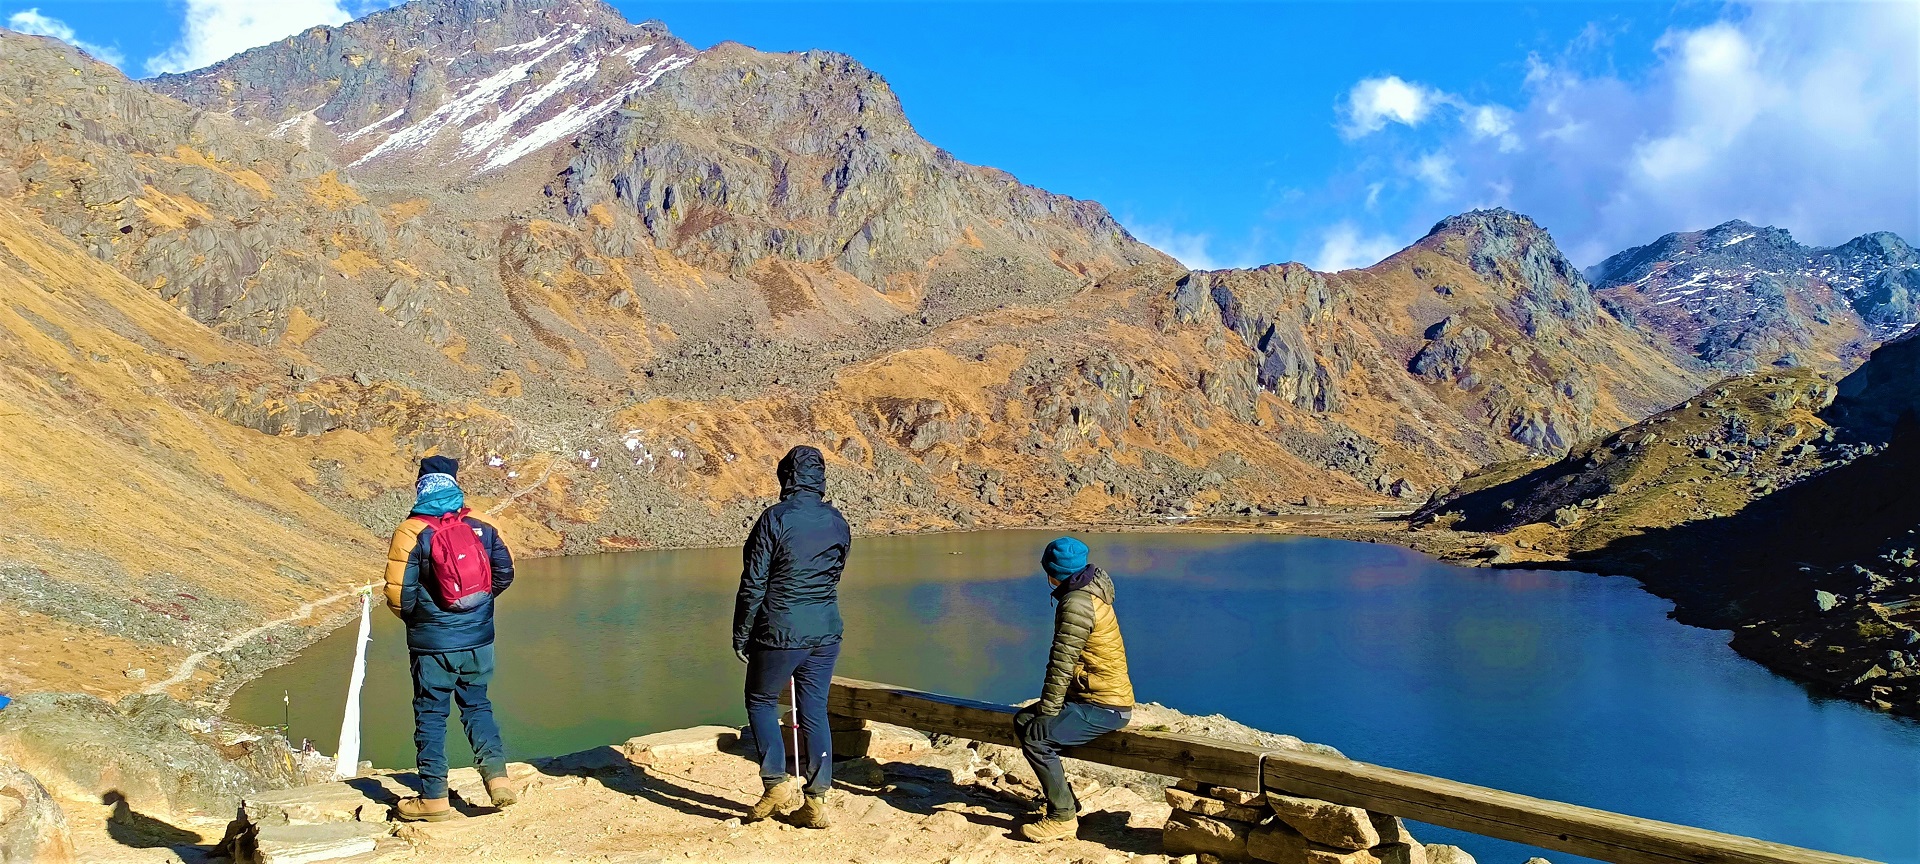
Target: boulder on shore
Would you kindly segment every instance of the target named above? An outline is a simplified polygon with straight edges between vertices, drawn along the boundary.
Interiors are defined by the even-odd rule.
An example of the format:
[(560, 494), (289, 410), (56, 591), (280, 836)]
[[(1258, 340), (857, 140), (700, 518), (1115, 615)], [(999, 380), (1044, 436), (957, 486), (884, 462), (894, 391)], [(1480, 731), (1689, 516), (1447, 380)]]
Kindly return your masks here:
[(307, 776), (308, 760), (290, 750), (282, 737), (231, 721), (163, 695), (130, 696), (116, 705), (86, 694), (37, 693), (17, 698), (0, 715), (0, 752), (37, 778), (55, 798), (99, 802), (114, 794), (133, 810), (150, 815), (195, 813), (213, 815), (232, 813), (244, 795), (262, 789), (285, 788), (321, 779)]
[(41, 783), (9, 759), (0, 755), (0, 862), (72, 862), (74, 852), (67, 822), (61, 809)]

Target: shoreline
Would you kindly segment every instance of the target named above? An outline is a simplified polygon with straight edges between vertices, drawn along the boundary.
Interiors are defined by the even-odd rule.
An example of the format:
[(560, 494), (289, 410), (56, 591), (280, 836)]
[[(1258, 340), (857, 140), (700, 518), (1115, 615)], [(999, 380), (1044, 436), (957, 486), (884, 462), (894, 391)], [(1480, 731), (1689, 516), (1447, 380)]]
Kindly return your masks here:
[[(1406, 512), (1398, 508), (1322, 508), (1316, 511), (1231, 519), (1202, 517), (1179, 521), (1107, 523), (1076, 522), (858, 534), (854, 538), (886, 536), (920, 536), (988, 531), (1041, 531), (1132, 533), (1170, 533), (1186, 531), (1226, 534), (1306, 536), (1384, 542), (1344, 535), (1333, 528), (1342, 524), (1390, 524)], [(267, 671), (290, 662), (307, 648), (357, 619), (356, 611), (346, 607), (324, 615), (319, 608), (354, 593), (350, 591), (311, 602), (315, 608), (311, 615), (295, 620), (285, 619), (256, 628), (242, 644), (201, 652), (203, 659), (221, 659), (219, 672), (211, 682), (177, 696), (183, 701), (206, 703), (224, 717), (234, 692)], [(727, 548), (736, 544), (716, 543), (660, 546), (592, 552), (561, 552), (524, 556), (541, 559), (638, 552)], [(274, 636), (273, 650), (259, 650), (262, 636)], [(163, 688), (151, 685), (136, 692), (164, 692)], [(1304, 527), (1323, 527), (1330, 530), (1300, 530)], [(1434, 552), (1410, 546), (1426, 555)], [(228, 659), (219, 656), (246, 652)]]
[[(1661, 589), (1661, 579), (1611, 566), (1601, 560), (1575, 562), (1564, 559), (1492, 561), (1484, 557), (1488, 536), (1437, 529), (1409, 531), (1404, 510), (1382, 508), (1322, 509), (1317, 511), (1242, 518), (1197, 517), (1190, 520), (1116, 523), (1072, 522), (927, 531), (900, 531), (855, 536), (912, 536), (989, 531), (1148, 533), (1202, 532), (1206, 533), (1312, 537), (1396, 545), (1453, 565), (1511, 569), (1558, 570), (1632, 579), (1641, 589), (1675, 605), (1667, 617), (1679, 625), (1727, 633), (1729, 646), (1737, 655), (1795, 683), (1816, 696), (1861, 704), (1803, 669), (1792, 655), (1745, 650), (1738, 629), (1701, 622), (1671, 591)], [(222, 664), (221, 674), (203, 688), (185, 695), (185, 700), (209, 703), (224, 716), (234, 692), (267, 671), (292, 661), (305, 649), (358, 617), (350, 606), (323, 614), (319, 607), (333, 604), (318, 600), (307, 624), (284, 621), (253, 633), (248, 644), (258, 647), (260, 636), (274, 635), (274, 649), (248, 652)], [(547, 558), (577, 555), (727, 547), (731, 544), (656, 547), (591, 553), (559, 553), (529, 557)], [(1888, 714), (1905, 722), (1920, 720), (1916, 706), (1898, 705)], [(228, 652), (206, 652), (209, 657)]]

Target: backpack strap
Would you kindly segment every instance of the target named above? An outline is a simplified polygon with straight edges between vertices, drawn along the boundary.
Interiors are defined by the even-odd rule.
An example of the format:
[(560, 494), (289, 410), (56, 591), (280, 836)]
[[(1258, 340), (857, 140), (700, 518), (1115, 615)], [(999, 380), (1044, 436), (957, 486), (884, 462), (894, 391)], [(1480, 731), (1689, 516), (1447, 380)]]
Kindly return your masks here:
[(421, 535), (429, 525), (424, 517), (410, 516), (397, 527), (390, 542), (385, 570), (384, 598), (389, 609), (396, 615), (402, 614), (403, 590), (407, 568)]

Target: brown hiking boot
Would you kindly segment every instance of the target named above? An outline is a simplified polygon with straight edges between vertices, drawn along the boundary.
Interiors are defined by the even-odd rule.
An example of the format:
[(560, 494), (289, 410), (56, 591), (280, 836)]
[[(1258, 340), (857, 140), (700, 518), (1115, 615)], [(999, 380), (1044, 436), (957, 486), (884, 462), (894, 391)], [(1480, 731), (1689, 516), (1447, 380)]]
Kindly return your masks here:
[(792, 824), (800, 828), (824, 829), (830, 826), (826, 796), (807, 795), (803, 804), (792, 816)]
[(768, 788), (758, 802), (754, 804), (745, 821), (757, 821), (766, 819), (778, 812), (784, 812), (793, 808), (802, 797), (799, 779), (790, 777), (772, 787)]
[(400, 821), (415, 822), (435, 822), (450, 820), (454, 815), (448, 798), (444, 796), (436, 799), (409, 798), (399, 801), (394, 807), (395, 815)]
[(1046, 817), (1023, 825), (1017, 830), (1020, 837), (1031, 842), (1042, 843), (1065, 839), (1072, 839), (1077, 835), (1078, 821), (1073, 815), (1063, 818)]
[(486, 780), (486, 788), (494, 808), (504, 808), (517, 803), (517, 792), (509, 779), (504, 776), (498, 776)]

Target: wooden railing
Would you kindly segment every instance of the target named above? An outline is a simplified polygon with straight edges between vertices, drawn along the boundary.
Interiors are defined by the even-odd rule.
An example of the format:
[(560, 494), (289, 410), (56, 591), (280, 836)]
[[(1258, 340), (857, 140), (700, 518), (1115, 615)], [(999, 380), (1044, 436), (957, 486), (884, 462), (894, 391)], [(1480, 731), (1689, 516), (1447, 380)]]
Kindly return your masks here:
[[(1288, 750), (1270, 750), (1197, 736), (1130, 730), (1111, 733), (1089, 744), (1063, 751), (1069, 757), (1108, 765), (1247, 790), (1269, 790), (1356, 807), (1444, 827), (1619, 864), (1871, 864), (1867, 860), (1567, 804), (1339, 758)], [(1011, 720), (1015, 708), (836, 676), (829, 697), (829, 713), (1002, 745), (1016, 746)]]

